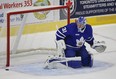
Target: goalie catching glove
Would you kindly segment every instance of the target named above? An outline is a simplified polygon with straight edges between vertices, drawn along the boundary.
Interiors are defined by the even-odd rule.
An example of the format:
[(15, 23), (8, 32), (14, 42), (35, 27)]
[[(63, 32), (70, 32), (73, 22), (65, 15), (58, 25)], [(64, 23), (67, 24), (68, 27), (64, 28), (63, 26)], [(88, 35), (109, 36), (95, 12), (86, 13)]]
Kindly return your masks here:
[(105, 41), (94, 41), (94, 45), (93, 43), (92, 48), (96, 50), (96, 51), (100, 53), (104, 52), (106, 48)]

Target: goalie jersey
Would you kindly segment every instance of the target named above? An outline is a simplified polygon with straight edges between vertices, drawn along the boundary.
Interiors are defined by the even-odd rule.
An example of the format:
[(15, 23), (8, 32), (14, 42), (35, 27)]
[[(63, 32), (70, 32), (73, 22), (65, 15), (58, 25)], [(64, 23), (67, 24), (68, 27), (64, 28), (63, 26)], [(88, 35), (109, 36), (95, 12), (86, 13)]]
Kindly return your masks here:
[(64, 40), (66, 45), (66, 47), (75, 48), (79, 49), (79, 48), (83, 47), (85, 42), (86, 42), (91, 45), (90, 46), (94, 45), (93, 44), (94, 36), (93, 38), (93, 33), (91, 25), (87, 24), (85, 26), (82, 30), (83, 31), (80, 31), (76, 23), (72, 23), (70, 24), (69, 24), (65, 26), (58, 29), (56, 33), (56, 38), (57, 42), (59, 40)]

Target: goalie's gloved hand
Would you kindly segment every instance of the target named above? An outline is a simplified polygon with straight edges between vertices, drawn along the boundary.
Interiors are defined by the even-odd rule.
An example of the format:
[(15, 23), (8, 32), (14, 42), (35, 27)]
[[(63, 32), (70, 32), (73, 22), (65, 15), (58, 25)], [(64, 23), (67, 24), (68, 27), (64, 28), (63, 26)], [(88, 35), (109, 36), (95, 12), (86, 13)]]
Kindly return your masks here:
[(104, 52), (106, 48), (105, 41), (94, 41), (94, 45), (93, 43), (92, 48), (96, 50), (96, 51), (100, 53)]
[(64, 57), (64, 51), (66, 48), (66, 46), (64, 40), (58, 40), (57, 42), (56, 40), (57, 48), (57, 52), (59, 56), (60, 57)]
[(58, 48), (62, 49), (66, 49), (66, 46), (64, 40), (58, 40), (57, 43)]

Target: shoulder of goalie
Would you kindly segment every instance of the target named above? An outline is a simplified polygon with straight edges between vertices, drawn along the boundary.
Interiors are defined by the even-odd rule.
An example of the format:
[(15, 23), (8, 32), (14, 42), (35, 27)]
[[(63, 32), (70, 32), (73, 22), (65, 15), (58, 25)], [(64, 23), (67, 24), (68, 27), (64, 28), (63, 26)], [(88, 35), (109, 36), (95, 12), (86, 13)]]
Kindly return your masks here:
[(94, 44), (93, 42), (92, 48), (96, 50), (97, 52), (101, 53), (105, 51), (106, 49), (105, 41), (94, 41)]

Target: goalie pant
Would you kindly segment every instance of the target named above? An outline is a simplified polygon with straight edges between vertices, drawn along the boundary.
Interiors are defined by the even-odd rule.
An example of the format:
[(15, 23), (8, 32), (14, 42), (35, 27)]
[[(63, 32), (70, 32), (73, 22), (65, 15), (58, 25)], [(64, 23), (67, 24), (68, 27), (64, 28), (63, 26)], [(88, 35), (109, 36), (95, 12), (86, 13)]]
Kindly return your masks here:
[[(83, 46), (83, 47), (79, 49), (67, 47), (66, 51), (65, 49), (65, 54), (66, 58), (71, 57), (81, 57), (81, 60), (72, 60), (65, 62), (59, 62), (62, 64), (66, 65), (66, 67), (68, 62), (68, 67), (74, 68), (87, 67), (92, 67), (93, 65), (93, 60), (92, 55), (88, 53), (88, 52), (85, 48), (85, 46)], [(53, 59), (49, 60), (49, 62), (55, 61), (59, 61), (56, 59)]]

